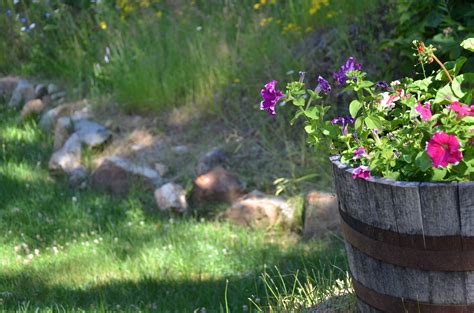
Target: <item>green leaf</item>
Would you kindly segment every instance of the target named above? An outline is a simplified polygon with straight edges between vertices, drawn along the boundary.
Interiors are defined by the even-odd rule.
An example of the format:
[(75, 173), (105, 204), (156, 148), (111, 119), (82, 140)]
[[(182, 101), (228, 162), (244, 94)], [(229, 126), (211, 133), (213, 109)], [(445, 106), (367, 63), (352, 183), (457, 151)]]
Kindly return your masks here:
[(356, 119), (355, 124), (355, 129), (358, 131), (360, 131), (362, 128), (364, 120), (362, 117), (360, 117)]
[[(452, 76), (457, 76), (463, 66), (467, 60), (467, 58), (465, 57), (461, 57), (454, 61), (449, 61), (444, 63), (445, 66), (448, 70)], [(441, 68), (435, 78), (437, 80), (447, 80), (447, 77), (445, 72), (444, 72)]]
[(361, 83), (360, 81), (359, 87), (362, 88), (368, 88), (374, 85), (373, 82), (369, 81), (362, 81)]
[(318, 117), (318, 109), (317, 107), (313, 107), (303, 111), (305, 115), (306, 116), (311, 119), (317, 119)]
[(357, 100), (353, 100), (350, 104), (349, 109), (350, 113), (353, 118), (356, 118), (357, 114), (362, 107), (363, 106), (361, 102)]
[(315, 130), (314, 129), (312, 125), (306, 125), (304, 128), (307, 133), (310, 134), (314, 133)]
[(382, 123), (382, 122), (378, 116), (373, 115), (366, 118), (365, 121), (366, 126), (370, 129), (376, 129), (381, 130), (383, 126)]
[(434, 103), (437, 104), (445, 104), (450, 103), (454, 101), (458, 101), (465, 96), (467, 92), (472, 92), (474, 84), (474, 73), (467, 73), (458, 76), (454, 78), (452, 83), (449, 83), (440, 89), (438, 91), (435, 98)]
[(415, 161), (416, 166), (423, 172), (425, 172), (431, 168), (432, 168), (432, 162), (429, 156), (426, 152), (427, 151), (423, 151), (419, 153), (416, 158)]
[(431, 180), (434, 181), (442, 181), (445, 176), (446, 176), (447, 170), (446, 168), (436, 168), (433, 170), (433, 174)]
[(467, 38), (469, 39), (465, 39), (460, 45), (460, 46), (469, 51), (474, 52), (474, 38)]

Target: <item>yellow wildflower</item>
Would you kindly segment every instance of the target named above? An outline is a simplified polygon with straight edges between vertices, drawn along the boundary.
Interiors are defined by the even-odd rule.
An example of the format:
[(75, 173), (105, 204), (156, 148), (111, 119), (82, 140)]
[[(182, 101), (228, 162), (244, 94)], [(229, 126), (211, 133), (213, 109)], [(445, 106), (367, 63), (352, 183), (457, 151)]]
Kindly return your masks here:
[(268, 0), (260, 0), (260, 4), (263, 6), (266, 5), (267, 1)]
[(276, 5), (276, 0), (270, 0), (270, 4), (274, 5), (275, 3)]
[(314, 29), (310, 26), (308, 26), (307, 28), (306, 26), (305, 32), (308, 33), (312, 32), (313, 30)]
[(334, 12), (333, 11), (329, 11), (326, 16), (329, 20), (330, 19), (334, 17)]
[(239, 84), (240, 83), (240, 79), (236, 78), (234, 80), (234, 84)]
[(259, 10), (261, 8), (261, 4), (260, 3), (256, 3), (255, 5), (254, 3), (254, 10)]
[(106, 30), (107, 28), (107, 23), (103, 21), (99, 23), (99, 25), (102, 30)]
[(158, 12), (157, 10), (155, 14), (157, 18), (161, 18), (162, 16), (162, 11), (158, 10)]
[(140, 3), (140, 7), (145, 9), (149, 7), (150, 5), (150, 1), (148, 0), (142, 0)]

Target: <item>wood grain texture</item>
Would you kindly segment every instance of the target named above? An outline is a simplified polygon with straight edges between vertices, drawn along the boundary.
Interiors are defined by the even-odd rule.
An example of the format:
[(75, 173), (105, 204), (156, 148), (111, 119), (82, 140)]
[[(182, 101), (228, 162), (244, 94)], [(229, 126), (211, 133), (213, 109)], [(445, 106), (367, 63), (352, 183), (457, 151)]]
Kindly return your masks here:
[(470, 304), (466, 302), (465, 279), (465, 272), (453, 272), (424, 271), (403, 267), (397, 266), (385, 263), (372, 258), (352, 247), (348, 247), (348, 251), (352, 254), (351, 258), (355, 260), (353, 265), (357, 267), (357, 277), (354, 276), (361, 284), (375, 291), (392, 296), (422, 302), (437, 304)]
[(397, 227), (399, 232), (405, 234), (415, 234), (422, 235), (424, 234), (423, 227), (422, 216), (419, 192), (419, 187), (420, 183), (416, 182), (404, 182), (392, 181), (391, 184), (393, 209), (397, 222)]
[(397, 222), (395, 215), (391, 184), (389, 180), (381, 179), (371, 179), (366, 182), (367, 188), (368, 212), (366, 223), (384, 229), (394, 231), (398, 231)]
[(444, 184), (438, 183), (421, 183), (419, 188), (424, 232), (426, 236), (436, 236), (457, 235), (461, 234), (459, 214), (458, 193), (458, 183), (448, 183)]

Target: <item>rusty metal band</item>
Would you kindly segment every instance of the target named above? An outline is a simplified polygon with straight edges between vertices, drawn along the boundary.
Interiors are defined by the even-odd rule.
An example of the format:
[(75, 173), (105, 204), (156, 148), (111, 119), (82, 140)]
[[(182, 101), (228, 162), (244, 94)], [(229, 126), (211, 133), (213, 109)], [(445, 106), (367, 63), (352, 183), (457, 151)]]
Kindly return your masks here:
[(369, 225), (349, 215), (343, 211), (339, 210), (342, 219), (355, 230), (367, 236), (377, 240), (402, 247), (426, 250), (434, 250), (438, 251), (445, 250), (474, 250), (474, 237), (467, 237), (458, 235), (448, 236), (429, 236), (405, 234), (383, 229)]
[(353, 286), (359, 300), (374, 308), (387, 313), (398, 313), (402, 312), (407, 313), (470, 313), (474, 312), (474, 305), (460, 304), (435, 304), (423, 302), (419, 302), (414, 300), (395, 297), (379, 293), (363, 285), (352, 277)]
[[(349, 225), (342, 214), (341, 227), (346, 241), (358, 250), (371, 257), (386, 263), (406, 267), (422, 270), (431, 271), (461, 272), (468, 271), (474, 271), (474, 250), (428, 250), (397, 245), (393, 240), (381, 241), (396, 233), (380, 229), (368, 225), (364, 226), (371, 231), (363, 234)], [(382, 240), (377, 239), (382, 237)]]

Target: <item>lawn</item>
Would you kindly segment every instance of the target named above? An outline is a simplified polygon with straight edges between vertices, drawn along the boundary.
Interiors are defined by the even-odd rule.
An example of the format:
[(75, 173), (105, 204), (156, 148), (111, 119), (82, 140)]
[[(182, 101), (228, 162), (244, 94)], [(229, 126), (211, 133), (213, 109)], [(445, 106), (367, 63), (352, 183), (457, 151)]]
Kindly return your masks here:
[[(324, 298), (337, 278), (345, 279), (346, 262), (340, 238), (327, 241), (301, 242), (295, 234), (253, 231), (209, 218), (197, 216), (182, 217), (160, 214), (151, 200), (137, 193), (118, 199), (90, 189), (80, 190), (69, 189), (65, 180), (51, 178), (46, 166), (52, 147), (51, 140), (38, 129), (35, 121), (19, 124), (15, 113), (0, 105), (0, 190), (1, 194), (0, 215), (0, 263), (0, 310), (34, 311), (38, 308), (47, 311), (79, 311), (84, 310), (115, 311), (200, 312), (226, 311), (226, 300), (230, 312), (255, 311), (260, 307), (278, 306), (280, 301), (273, 296), (262, 279), (262, 273), (267, 272), (270, 278), (280, 279), (280, 273), (288, 287), (287, 291), (278, 281), (279, 297), (287, 297), (289, 301), (311, 304)], [(290, 290), (298, 270), (301, 283), (313, 283), (315, 289), (305, 298), (301, 290)]]

